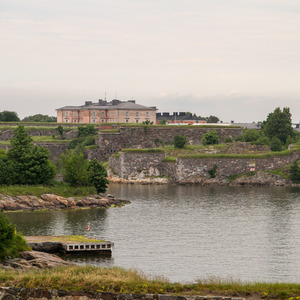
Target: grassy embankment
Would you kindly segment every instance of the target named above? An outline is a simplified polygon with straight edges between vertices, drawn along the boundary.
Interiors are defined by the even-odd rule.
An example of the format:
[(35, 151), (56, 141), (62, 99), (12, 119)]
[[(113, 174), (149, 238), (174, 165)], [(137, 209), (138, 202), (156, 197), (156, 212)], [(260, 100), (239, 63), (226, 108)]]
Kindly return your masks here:
[(190, 284), (172, 283), (162, 278), (150, 278), (141, 273), (131, 270), (126, 270), (117, 267), (109, 268), (99, 268), (92, 266), (79, 267), (78, 265), (73, 267), (68, 267), (43, 270), (30, 270), (22, 271), (0, 270), (0, 285), (30, 288), (60, 289), (72, 291), (97, 292), (138, 293), (165, 294), (188, 295), (219, 295), (249, 297), (257, 299), (300, 299), (295, 297), (300, 296), (300, 285), (289, 283), (245, 283), (228, 280), (203, 280)]
[(13, 196), (26, 195), (31, 195), (39, 197), (43, 194), (53, 194), (58, 195), (64, 197), (81, 197), (88, 196), (92, 194), (97, 194), (97, 193), (94, 187), (73, 187), (69, 185), (65, 184), (58, 184), (51, 186), (38, 186), (20, 185), (4, 186), (0, 186), (0, 194)]

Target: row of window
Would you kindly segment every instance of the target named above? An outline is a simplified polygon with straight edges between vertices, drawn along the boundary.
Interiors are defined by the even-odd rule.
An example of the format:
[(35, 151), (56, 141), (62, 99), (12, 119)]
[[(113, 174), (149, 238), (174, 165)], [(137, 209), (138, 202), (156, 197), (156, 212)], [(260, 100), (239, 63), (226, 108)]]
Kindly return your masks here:
[[(111, 117), (117, 116), (117, 112), (108, 112), (108, 116), (113, 116)], [(70, 112), (65, 112), (65, 117), (69, 117), (70, 116)], [(73, 115), (73, 117), (78, 117), (78, 113), (76, 112), (74, 112)], [(103, 112), (101, 112), (101, 117), (105, 117), (105, 113)], [(96, 116), (96, 112), (92, 112), (92, 116), (94, 117)], [(136, 112), (136, 117), (139, 117), (140, 115), (140, 113), (138, 112)], [(79, 115), (81, 117), (83, 117), (83, 112), (80, 112)], [(129, 112), (126, 112), (126, 117), (129, 117)], [(146, 117), (149, 117), (149, 112), (146, 112)]]

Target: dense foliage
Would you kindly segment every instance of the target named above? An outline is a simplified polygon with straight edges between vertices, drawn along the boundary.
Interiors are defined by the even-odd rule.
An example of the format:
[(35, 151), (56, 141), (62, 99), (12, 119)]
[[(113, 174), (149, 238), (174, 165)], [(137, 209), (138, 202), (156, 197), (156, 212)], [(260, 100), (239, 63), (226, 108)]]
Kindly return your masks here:
[(285, 145), (288, 138), (289, 137), (293, 138), (295, 135), (292, 125), (290, 109), (284, 107), (282, 111), (278, 106), (273, 112), (268, 115), (267, 120), (264, 122), (263, 126), (263, 130), (262, 128), (264, 134), (271, 139), (275, 137), (279, 139), (282, 145)]
[(94, 125), (90, 124), (86, 126), (82, 126), (78, 127), (78, 137), (88, 136), (92, 135), (96, 135), (98, 132), (97, 128)]
[(186, 137), (185, 137), (181, 135), (175, 135), (174, 138), (174, 146), (177, 148), (184, 148), (184, 147), (186, 143), (187, 142)]
[(211, 131), (203, 135), (202, 140), (202, 144), (205, 145), (210, 145), (219, 144), (219, 138), (216, 131), (214, 130)]
[(11, 140), (11, 147), (6, 153), (2, 150), (0, 157), (0, 184), (26, 184), (33, 185), (50, 183), (48, 182), (55, 177), (55, 169), (49, 159), (50, 155), (49, 150), (43, 147), (33, 146), (31, 137), (29, 137), (23, 125), (19, 125), (14, 131), (14, 136)]
[(22, 121), (25, 122), (57, 122), (57, 118), (53, 116), (44, 115), (40, 114), (36, 114), (34, 115), (25, 117)]
[(3, 122), (19, 122), (20, 120), (16, 112), (10, 111), (4, 111), (0, 112), (0, 121)]
[(290, 178), (293, 183), (300, 183), (300, 168), (297, 161), (295, 161), (290, 168)]
[(63, 176), (65, 182), (69, 183), (73, 186), (94, 186), (98, 192), (105, 192), (108, 184), (107, 175), (106, 169), (95, 159), (89, 162), (85, 157), (83, 153), (78, 153), (73, 150), (67, 150), (64, 154), (60, 155), (59, 159), (59, 163)]
[(4, 259), (8, 256), (13, 257), (17, 256), (19, 251), (23, 251), (28, 249), (28, 247), (23, 237), (20, 235), (16, 233), (16, 229), (15, 227), (8, 219), (3, 213), (0, 213), (0, 259)]

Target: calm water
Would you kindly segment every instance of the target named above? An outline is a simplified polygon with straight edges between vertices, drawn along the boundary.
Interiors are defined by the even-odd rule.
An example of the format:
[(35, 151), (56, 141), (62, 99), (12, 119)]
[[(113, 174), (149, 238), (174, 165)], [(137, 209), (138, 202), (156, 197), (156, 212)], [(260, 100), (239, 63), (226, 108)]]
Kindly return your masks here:
[[(221, 187), (110, 185), (108, 192), (121, 198), (131, 200), (132, 204), (119, 208), (47, 212), (9, 213), (9, 217), (25, 235), (86, 235), (115, 242), (112, 258), (76, 258), (76, 262), (93, 264), (101, 266), (118, 266), (143, 270), (146, 274), (161, 275), (173, 281), (193, 281), (207, 277), (231, 278), (246, 281), (263, 281), (300, 282), (300, 189), (280, 187)], [(92, 230), (88, 233), (86, 229), (88, 223)]]

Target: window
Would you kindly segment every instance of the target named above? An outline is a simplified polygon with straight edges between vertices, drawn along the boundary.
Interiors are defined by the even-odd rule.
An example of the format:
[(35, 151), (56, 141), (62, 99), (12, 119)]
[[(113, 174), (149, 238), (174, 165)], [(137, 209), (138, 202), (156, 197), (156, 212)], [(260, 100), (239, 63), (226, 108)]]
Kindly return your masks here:
[(73, 122), (76, 123), (77, 123), (77, 119), (74, 119)]
[(69, 112), (65, 112), (65, 116), (68, 117), (69, 117)]
[(96, 112), (95, 112), (92, 113), (94, 118), (96, 116)]
[(126, 112), (126, 117), (129, 117), (129, 112)]
[(77, 117), (77, 112), (74, 112), (73, 116), (74, 114), (74, 117)]
[(104, 112), (101, 112), (101, 116), (104, 117)]
[(65, 123), (68, 123), (70, 121), (67, 119), (65, 119)]
[(104, 123), (104, 119), (102, 119), (101, 122)]
[(93, 123), (96, 123), (96, 121), (97, 120), (93, 119)]
[(126, 119), (126, 123), (130, 122), (129, 121), (129, 119)]
[(140, 120), (136, 119), (136, 123), (139, 123), (139, 121)]
[(136, 117), (139, 117), (139, 112), (136, 112)]
[(146, 117), (149, 117), (149, 112), (146, 112)]

